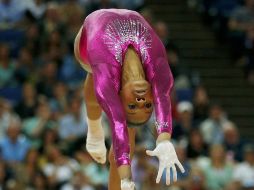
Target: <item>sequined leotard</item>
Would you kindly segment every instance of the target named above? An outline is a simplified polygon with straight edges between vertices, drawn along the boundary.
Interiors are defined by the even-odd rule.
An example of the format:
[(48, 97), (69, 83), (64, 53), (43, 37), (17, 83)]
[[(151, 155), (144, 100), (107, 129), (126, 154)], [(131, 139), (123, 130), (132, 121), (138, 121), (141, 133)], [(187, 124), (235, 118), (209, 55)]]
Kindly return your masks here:
[(121, 67), (124, 56), (127, 50), (128, 46), (132, 45), (141, 59), (147, 80), (151, 84), (154, 100), (154, 104), (156, 120), (155, 125), (156, 125), (158, 134), (165, 132), (171, 133), (172, 129), (171, 104), (169, 96), (173, 81), (172, 75), (170, 71), (164, 46), (153, 30), (143, 17), (136, 12), (122, 9), (103, 9), (94, 12), (87, 16), (84, 22), (80, 40), (79, 48), (81, 60), (90, 64), (92, 70), (96, 95), (99, 103), (109, 119), (112, 132), (112, 139), (115, 159), (118, 166), (130, 164), (129, 152), (130, 153), (126, 120), (124, 110), (119, 95), (121, 80)]

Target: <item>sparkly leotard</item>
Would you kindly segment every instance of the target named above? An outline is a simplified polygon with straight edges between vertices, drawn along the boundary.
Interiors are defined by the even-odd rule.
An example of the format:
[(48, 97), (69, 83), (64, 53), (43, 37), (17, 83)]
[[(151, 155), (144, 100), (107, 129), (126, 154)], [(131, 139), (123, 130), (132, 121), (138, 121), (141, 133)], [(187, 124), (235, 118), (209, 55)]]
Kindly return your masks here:
[(118, 166), (131, 164), (129, 156), (130, 151), (125, 113), (119, 96), (119, 92), (121, 87), (121, 68), (125, 53), (131, 44), (141, 59), (147, 80), (151, 84), (154, 100), (154, 104), (156, 120), (155, 125), (156, 125), (158, 134), (165, 132), (172, 133), (172, 127), (171, 105), (169, 96), (173, 81), (172, 75), (170, 71), (164, 46), (149, 24), (145, 20), (143, 17), (136, 12), (122, 9), (103, 9), (94, 12), (87, 16), (84, 22), (79, 45), (80, 55), (82, 60), (89, 63), (92, 70), (96, 95), (99, 103), (109, 119), (112, 132), (112, 139), (115, 159)]

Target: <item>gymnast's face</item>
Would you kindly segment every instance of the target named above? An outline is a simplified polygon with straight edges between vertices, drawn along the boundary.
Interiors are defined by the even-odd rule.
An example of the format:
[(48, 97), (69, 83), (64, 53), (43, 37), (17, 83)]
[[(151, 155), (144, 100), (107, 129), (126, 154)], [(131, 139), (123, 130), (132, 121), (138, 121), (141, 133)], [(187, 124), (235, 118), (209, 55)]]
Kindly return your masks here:
[(151, 89), (151, 85), (146, 81), (144, 80), (141, 80), (137, 81), (132, 81), (127, 83), (123, 86), (121, 91), (120, 94), (124, 109), (126, 113), (127, 121), (130, 123), (137, 124), (141, 124), (146, 122), (150, 117), (153, 110), (153, 101)]

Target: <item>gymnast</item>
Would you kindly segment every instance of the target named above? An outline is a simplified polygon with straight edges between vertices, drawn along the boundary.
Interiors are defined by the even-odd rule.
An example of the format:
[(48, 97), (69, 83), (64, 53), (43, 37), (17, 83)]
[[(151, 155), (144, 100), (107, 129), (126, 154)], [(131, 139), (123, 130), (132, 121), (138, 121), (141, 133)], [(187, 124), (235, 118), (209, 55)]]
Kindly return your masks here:
[(153, 150), (147, 150), (146, 153), (150, 156), (154, 156), (158, 157), (159, 163), (159, 169), (155, 183), (159, 183), (164, 170), (166, 170), (166, 184), (170, 185), (170, 168), (172, 168), (174, 181), (177, 180), (176, 164), (183, 173), (184, 169), (178, 159), (171, 141), (172, 124), (170, 94), (173, 83), (173, 78), (168, 63), (164, 46), (149, 24), (145, 20), (141, 15), (134, 11), (119, 9), (103, 9), (94, 12), (87, 16), (82, 26), (75, 39), (74, 50), (75, 56), (83, 68), (88, 72), (84, 87), (84, 95), (87, 111), (88, 130), (87, 134), (86, 149), (95, 161), (102, 164), (106, 162), (106, 149), (104, 139), (104, 134), (101, 122), (102, 109), (105, 112), (110, 122), (112, 138), (112, 144), (109, 155), (110, 168), (109, 187), (110, 190), (135, 190), (135, 185), (131, 178), (131, 168), (130, 166), (135, 146), (135, 133), (136, 129), (127, 125), (142, 125), (149, 119), (154, 108), (155, 110), (155, 124), (157, 132), (156, 148)]

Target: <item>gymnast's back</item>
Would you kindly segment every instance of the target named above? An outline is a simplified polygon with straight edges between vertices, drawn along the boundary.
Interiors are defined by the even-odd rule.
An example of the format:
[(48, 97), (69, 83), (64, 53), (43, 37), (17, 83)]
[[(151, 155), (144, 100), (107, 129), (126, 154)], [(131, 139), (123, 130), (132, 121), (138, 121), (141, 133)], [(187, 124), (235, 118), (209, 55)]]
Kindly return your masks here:
[(98, 64), (102, 62), (107, 63), (118, 65), (118, 66), (122, 64), (123, 58), (127, 50), (130, 45), (134, 48), (141, 59), (142, 63), (147, 62), (152, 54), (148, 52), (151, 51), (153, 43), (161, 42), (156, 35), (153, 30), (143, 17), (138, 13), (134, 11), (123, 9), (102, 9), (94, 12), (87, 16), (83, 24), (80, 43), (79, 46), (81, 58), (87, 59), (91, 66)]

